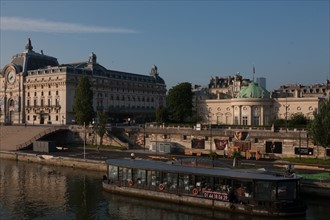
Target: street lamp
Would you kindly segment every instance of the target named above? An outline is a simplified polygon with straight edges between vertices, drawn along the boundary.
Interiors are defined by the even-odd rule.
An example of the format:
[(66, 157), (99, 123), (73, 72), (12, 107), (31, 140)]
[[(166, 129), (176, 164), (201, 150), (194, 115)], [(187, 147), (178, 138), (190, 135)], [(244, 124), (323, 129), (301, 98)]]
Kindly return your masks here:
[(85, 156), (86, 152), (85, 154), (86, 142), (86, 125), (84, 121), (84, 158), (85, 160)]
[(146, 144), (146, 124), (144, 121), (144, 143), (143, 141), (144, 145), (144, 150), (145, 152)]
[(287, 103), (287, 96), (286, 99), (285, 112), (286, 126), (286, 134), (288, 131), (288, 109), (289, 105)]
[(210, 137), (210, 154), (212, 151), (212, 122), (211, 124), (212, 120), (212, 113), (209, 113), (208, 117), (209, 119), (209, 123)]
[(299, 160), (301, 160), (301, 132), (299, 129)]

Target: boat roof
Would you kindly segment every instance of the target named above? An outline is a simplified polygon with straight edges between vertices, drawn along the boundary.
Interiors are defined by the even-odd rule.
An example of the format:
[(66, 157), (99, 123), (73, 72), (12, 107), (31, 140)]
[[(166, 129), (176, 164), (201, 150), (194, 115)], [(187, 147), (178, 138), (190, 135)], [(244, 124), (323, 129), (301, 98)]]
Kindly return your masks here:
[(122, 167), (133, 168), (137, 169), (152, 170), (173, 173), (180, 173), (184, 174), (216, 176), (230, 178), (234, 179), (257, 180), (274, 181), (297, 180), (300, 178), (294, 178), (274, 175), (274, 174), (265, 173), (260, 171), (252, 170), (235, 169), (221, 168), (214, 168), (196, 167), (179, 165), (162, 162), (148, 160), (138, 159), (128, 159), (118, 158), (116, 159), (110, 159), (106, 160), (106, 164)]

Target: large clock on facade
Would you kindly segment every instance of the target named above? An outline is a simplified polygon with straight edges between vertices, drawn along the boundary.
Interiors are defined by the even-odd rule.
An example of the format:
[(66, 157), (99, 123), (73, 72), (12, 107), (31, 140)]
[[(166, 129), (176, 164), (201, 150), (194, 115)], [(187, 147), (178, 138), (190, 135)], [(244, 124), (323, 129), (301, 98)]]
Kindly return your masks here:
[(15, 81), (16, 75), (15, 71), (10, 71), (7, 75), (7, 79), (8, 83), (13, 84)]

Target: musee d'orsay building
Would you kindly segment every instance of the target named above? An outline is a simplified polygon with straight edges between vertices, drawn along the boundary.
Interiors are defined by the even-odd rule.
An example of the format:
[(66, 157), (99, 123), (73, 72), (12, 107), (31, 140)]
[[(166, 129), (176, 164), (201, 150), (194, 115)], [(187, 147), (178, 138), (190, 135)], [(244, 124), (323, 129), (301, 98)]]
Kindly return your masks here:
[(92, 53), (87, 61), (65, 64), (59, 64), (57, 58), (46, 55), (42, 52), (38, 53), (34, 51), (30, 39), (28, 39), (24, 52), (14, 55), (10, 63), (4, 66), (0, 73), (0, 123), (11, 124), (56, 124), (54, 125), (69, 124), (74, 122), (74, 105), (75, 89), (79, 80), (83, 76), (88, 76), (93, 90), (93, 106), (95, 111), (100, 110), (106, 113), (109, 117), (122, 120), (127, 119), (143, 122), (154, 119), (156, 110), (160, 106), (166, 106), (166, 85), (163, 79), (159, 75), (156, 65), (152, 67), (149, 75), (144, 75), (117, 71), (108, 69), (97, 63), (97, 59), (96, 55)]

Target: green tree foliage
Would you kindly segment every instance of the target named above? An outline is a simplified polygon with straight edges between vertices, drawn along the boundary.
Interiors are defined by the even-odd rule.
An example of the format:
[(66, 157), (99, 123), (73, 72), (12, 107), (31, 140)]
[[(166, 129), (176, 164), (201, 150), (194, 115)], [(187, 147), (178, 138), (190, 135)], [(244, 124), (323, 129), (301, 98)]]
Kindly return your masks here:
[(330, 101), (329, 99), (321, 103), (319, 112), (314, 112), (314, 120), (311, 122), (309, 131), (312, 139), (313, 143), (319, 146), (325, 147), (330, 146)]
[(99, 146), (102, 146), (103, 144), (103, 138), (106, 132), (106, 126), (105, 128), (106, 122), (106, 118), (107, 120), (106, 114), (101, 111), (98, 111), (97, 114), (97, 118), (98, 118), (96, 126), (96, 132), (97, 134), (100, 138), (100, 142)]
[(156, 112), (156, 122), (161, 123), (169, 122), (168, 121), (168, 111), (166, 107), (161, 106), (159, 107), (158, 108)]
[(85, 123), (88, 124), (91, 122), (94, 116), (93, 103), (93, 94), (89, 80), (87, 76), (83, 76), (79, 81), (77, 87), (76, 87), (74, 103), (74, 109), (75, 119), (77, 123), (81, 125)]
[(288, 121), (289, 125), (289, 127), (297, 127), (306, 126), (308, 123), (308, 119), (303, 115), (305, 114), (300, 113), (297, 113), (293, 114), (290, 118), (289, 123)]
[(305, 116), (304, 114), (300, 113), (296, 113), (292, 115), (288, 120), (284, 119), (275, 119), (271, 121), (271, 124), (278, 128), (278, 127), (282, 127), (282, 128), (287, 126), (289, 128), (296, 128), (307, 127), (309, 121)]
[(193, 108), (192, 100), (193, 96), (191, 84), (187, 82), (185, 82), (177, 85), (173, 87), (169, 90), (168, 97), (168, 104), (172, 121), (175, 122), (182, 123), (188, 121), (192, 116), (192, 106)]

